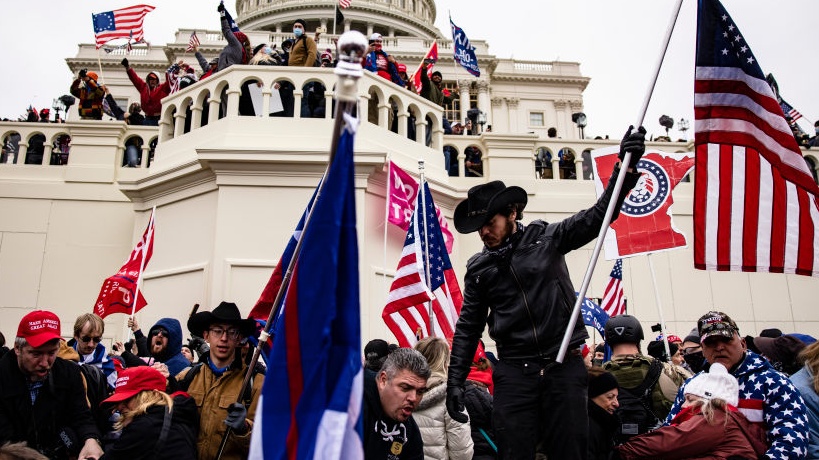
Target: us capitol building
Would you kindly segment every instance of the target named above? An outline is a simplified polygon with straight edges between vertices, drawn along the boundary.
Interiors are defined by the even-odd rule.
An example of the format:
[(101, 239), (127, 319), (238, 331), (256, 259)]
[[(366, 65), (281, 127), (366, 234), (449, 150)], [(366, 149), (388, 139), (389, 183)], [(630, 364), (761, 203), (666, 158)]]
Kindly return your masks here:
[[(136, 315), (144, 328), (169, 315), (185, 323), (194, 303), (210, 310), (222, 300), (235, 301), (246, 314), (257, 300), (326, 166), (333, 122), (330, 109), (336, 77), (331, 69), (257, 66), (233, 66), (164, 99), (159, 127), (131, 126), (117, 120), (82, 121), (73, 106), (65, 124), (1, 122), (0, 133), (5, 142), (19, 135), (17, 159), (7, 155), (0, 167), (0, 327), (9, 341), (22, 315), (35, 308), (51, 309), (61, 317), (64, 335), (69, 335), (75, 316), (91, 310), (104, 280), (118, 270), (144, 231), (152, 208), (156, 206), (156, 236), (153, 257), (145, 271), (142, 289), (149, 305)], [(612, 145), (613, 141), (584, 139), (571, 115), (583, 112), (583, 93), (591, 78), (580, 73), (580, 63), (524, 61), (494, 56), (475, 30), (470, 31), (482, 73), (477, 79), (452, 62), (452, 42), (433, 25), (437, 13), (434, 0), (355, 0), (336, 29), (339, 34), (347, 30), (383, 34), (384, 49), (413, 72), (434, 40), (438, 43), (440, 61), (436, 65), (456, 99), (444, 109), (367, 71), (359, 82), (360, 102), (377, 105), (377, 123), (363, 121), (356, 137), (355, 154), (362, 332), (364, 341), (379, 337), (395, 341), (380, 318), (406, 233), (385, 221), (386, 165), (390, 160), (417, 178), (420, 159), (435, 200), (450, 223), (454, 208), (472, 186), (497, 179), (529, 191), (525, 220), (557, 221), (595, 203), (594, 183), (589, 176), (588, 151)], [(777, 274), (697, 271), (693, 267), (692, 182), (683, 182), (675, 189), (673, 213), (676, 226), (687, 235), (690, 247), (651, 255), (664, 319), (670, 332), (684, 337), (702, 314), (711, 309), (724, 310), (738, 322), (742, 335), (755, 335), (765, 327), (819, 336), (819, 282), (811, 277)], [(297, 17), (307, 20), (307, 32), (326, 27), (317, 44), (320, 52), (332, 45), (335, 0), (238, 0), (232, 9), (252, 44), (283, 42)], [(648, 326), (660, 320), (648, 259), (641, 256), (624, 260), (623, 277), (629, 312), (642, 320), (648, 339), (654, 339)], [(295, 117), (239, 116), (240, 85), (250, 79), (262, 82), (263, 113), (268, 113), (274, 82), (287, 80), (295, 86)], [(183, 59), (198, 69), (193, 56), (185, 51), (192, 29), (180, 29), (173, 43), (148, 48), (138, 45), (127, 57), (141, 78), (152, 70), (162, 75), (171, 62)], [(105, 83), (122, 108), (140, 99), (120, 64), (124, 49), (103, 56)], [(320, 81), (326, 86), (327, 118), (300, 118), (299, 109), (305, 83)], [(467, 259), (483, 247), (477, 235), (456, 235), (451, 260), (462, 281)], [(441, 118), (464, 121), (471, 107), (480, 111), (474, 136), (444, 135)], [(566, 257), (574, 284), (580, 287), (594, 244), (590, 244)], [(79, 44), (77, 55), (65, 60), (75, 75), (82, 68), (97, 69), (97, 53), (93, 44)], [(227, 44), (218, 30), (198, 31), (202, 53), (210, 60)], [(463, 157), (468, 146), (482, 151), (484, 177), (464, 177)], [(600, 258), (587, 295), (601, 298), (613, 263)], [(125, 316), (107, 317), (104, 341), (122, 340)], [(459, 175), (451, 178), (444, 169), (443, 146), (452, 146), (459, 154)], [(648, 147), (670, 152), (690, 151), (694, 144), (682, 142), (648, 142)], [(125, 167), (124, 150), (131, 144), (141, 149), (138, 167)], [(536, 173), (535, 156), (546, 149), (552, 162)], [(407, 119), (416, 118), (416, 139), (408, 138)], [(32, 152), (39, 137), (45, 149), (41, 160)], [(393, 107), (399, 122), (394, 132), (388, 121)], [(815, 151), (804, 151), (808, 161), (818, 165)], [(431, 127), (431, 145), (425, 146), (427, 121)], [(547, 137), (549, 127), (557, 128), (558, 138)], [(228, 109), (220, 118), (220, 104)]]

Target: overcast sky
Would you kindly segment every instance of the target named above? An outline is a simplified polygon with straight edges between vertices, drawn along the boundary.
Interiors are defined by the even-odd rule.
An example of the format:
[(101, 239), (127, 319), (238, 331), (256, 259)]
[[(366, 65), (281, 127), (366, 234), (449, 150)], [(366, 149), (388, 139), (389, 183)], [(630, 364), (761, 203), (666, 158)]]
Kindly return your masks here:
[[(484, 0), (438, 0), (436, 24), (446, 38), (451, 38), (447, 12), (472, 40), (487, 40), (490, 52), (498, 57), (548, 61), (557, 60), (580, 62), (582, 74), (592, 79), (584, 95), (584, 112), (588, 115), (587, 137), (606, 133), (618, 138), (629, 124), (636, 123), (676, 0), (515, 0), (508, 2)], [(94, 43), (91, 14), (137, 4), (138, 0), (30, 0), (5, 4), (0, 33), (4, 69), (0, 74), (0, 84), (4, 90), (0, 102), (0, 116), (15, 119), (31, 104), (38, 108), (51, 105), (52, 98), (67, 94), (72, 78), (64, 59), (77, 55), (77, 43)], [(722, 0), (766, 73), (774, 73), (784, 98), (805, 116), (800, 125), (812, 135), (814, 122), (819, 116), (819, 27), (819, 0)], [(662, 134), (658, 119), (661, 114), (693, 120), (693, 80), (696, 21), (696, 1), (685, 0), (644, 124), (651, 134)], [(157, 7), (145, 20), (146, 39), (157, 46), (172, 40), (177, 28), (219, 29), (218, 0), (144, 0)], [(227, 0), (228, 10), (235, 11), (234, 2)], [(675, 127), (672, 137), (680, 137)]]

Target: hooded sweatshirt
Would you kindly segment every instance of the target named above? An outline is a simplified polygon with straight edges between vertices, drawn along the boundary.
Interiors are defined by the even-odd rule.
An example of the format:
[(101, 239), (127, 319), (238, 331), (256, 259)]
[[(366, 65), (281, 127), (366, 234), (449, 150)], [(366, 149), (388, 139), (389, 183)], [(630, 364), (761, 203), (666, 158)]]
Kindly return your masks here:
[[(145, 81), (141, 79), (130, 66), (127, 70), (127, 74), (130, 80), (140, 94), (140, 100), (142, 109), (146, 116), (151, 117), (155, 117), (161, 115), (161, 100), (170, 94), (170, 86), (168, 80), (151, 89)], [(152, 75), (159, 80), (159, 76), (154, 72), (149, 72), (146, 78)]]
[(166, 348), (160, 354), (152, 356), (155, 360), (166, 364), (171, 375), (175, 375), (190, 366), (190, 362), (181, 354), (182, 342), (182, 331), (180, 323), (177, 319), (171, 318), (161, 318), (156, 324), (152, 326), (147, 337), (149, 351), (151, 348), (151, 344), (154, 337), (156, 329), (161, 327), (167, 331), (169, 335)]

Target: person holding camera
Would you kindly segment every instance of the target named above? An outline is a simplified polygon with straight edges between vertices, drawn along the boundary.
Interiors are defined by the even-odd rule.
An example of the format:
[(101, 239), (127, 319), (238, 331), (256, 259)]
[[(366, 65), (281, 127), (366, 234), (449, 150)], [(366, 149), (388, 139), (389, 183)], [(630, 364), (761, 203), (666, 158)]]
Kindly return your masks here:
[[(627, 151), (632, 153), (625, 172), (617, 164), (605, 191), (592, 207), (555, 223), (535, 220), (525, 225), (520, 223), (529, 196), (524, 189), (494, 181), (472, 187), (464, 200), (454, 210), (454, 224), (460, 234), (478, 233), (484, 245), (484, 249), (469, 260), (464, 278), (463, 305), (454, 333), (447, 385), (447, 408), (452, 419), (464, 422), (465, 384), (478, 343), (487, 324), (497, 347), (499, 361), (493, 371), (494, 393), (493, 420), (500, 459), (533, 459), (540, 444), (549, 459), (581, 459), (587, 457), (588, 431), (587, 398), (587, 372), (580, 349), (589, 336), (578, 311), (574, 328), (569, 331), (568, 353), (557, 363), (557, 355), (568, 327), (573, 305), (577, 299), (565, 259), (567, 253), (582, 247), (597, 238), (610, 202), (615, 201), (613, 218), (640, 177), (635, 167), (645, 150), (645, 129), (629, 127), (620, 146), (621, 162)], [(614, 196), (615, 176), (626, 173), (619, 196)]]
[(14, 352), (7, 353), (0, 361), (0, 445), (22, 441), (50, 458), (59, 460), (72, 458), (97, 459), (104, 455), (99, 441), (100, 435), (89, 408), (79, 366), (57, 356), (61, 346), (61, 324), (58, 316), (49, 311), (35, 310), (24, 316), (19, 323), (14, 345)]
[(78, 74), (78, 78), (74, 80), (70, 88), (70, 93), (79, 99), (78, 110), (81, 119), (86, 120), (102, 120), (103, 109), (102, 109), (105, 92), (101, 85), (97, 81), (99, 76), (94, 72), (88, 72), (87, 69), (81, 69)]

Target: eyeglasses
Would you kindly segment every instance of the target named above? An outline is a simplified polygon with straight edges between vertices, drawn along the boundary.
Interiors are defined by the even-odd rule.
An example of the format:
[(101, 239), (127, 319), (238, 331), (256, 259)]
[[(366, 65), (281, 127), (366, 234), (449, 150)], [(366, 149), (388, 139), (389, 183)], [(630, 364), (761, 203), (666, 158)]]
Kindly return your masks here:
[(701, 351), (703, 347), (699, 346), (692, 346), (694, 347), (682, 348), (680, 349), (680, 353), (684, 356), (690, 354), (696, 353)]
[(234, 339), (238, 338), (240, 333), (239, 329), (234, 328), (226, 329), (216, 327), (208, 329), (210, 333), (216, 336), (216, 338), (221, 338), (226, 332), (229, 339)]
[(80, 340), (85, 343), (88, 343), (92, 341), (95, 343), (97, 343), (101, 342), (102, 337), (101, 337), (82, 336), (81, 338), (80, 336)]

